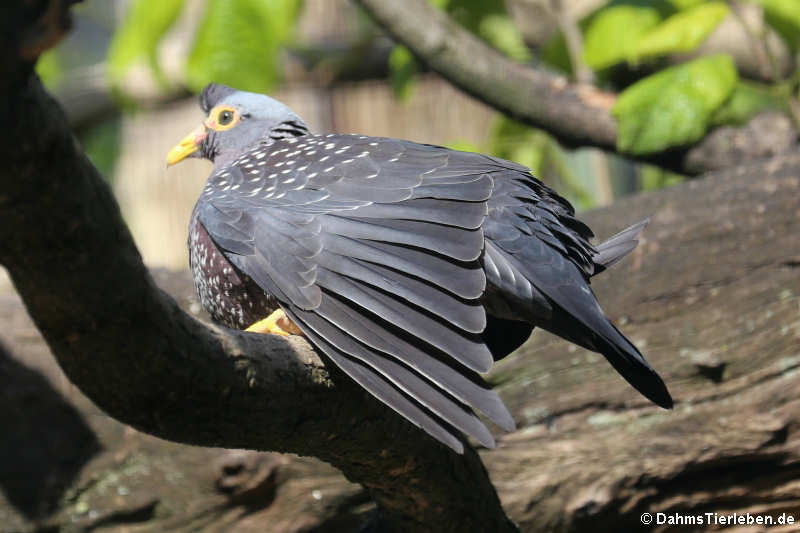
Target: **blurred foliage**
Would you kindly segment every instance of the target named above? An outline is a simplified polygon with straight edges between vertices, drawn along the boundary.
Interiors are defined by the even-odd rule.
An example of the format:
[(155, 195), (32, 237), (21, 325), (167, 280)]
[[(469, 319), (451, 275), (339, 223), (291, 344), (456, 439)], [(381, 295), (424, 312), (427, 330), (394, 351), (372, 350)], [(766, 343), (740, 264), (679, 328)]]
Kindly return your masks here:
[[(612, 0), (603, 4), (575, 24), (582, 37), (583, 53), (578, 57), (570, 57), (563, 34), (559, 30), (541, 49), (532, 51), (548, 65), (569, 74), (573, 74), (579, 61), (592, 69), (603, 87), (620, 94), (613, 112), (619, 123), (617, 145), (618, 152), (639, 155), (652, 154), (688, 145), (701, 139), (711, 127), (727, 124), (742, 124), (761, 111), (772, 109), (791, 113), (790, 100), (800, 96), (800, 72), (786, 80), (775, 80), (773, 85), (740, 80), (732, 57), (722, 54), (689, 58), (732, 12), (728, 2), (697, 0)], [(486, 149), (496, 155), (518, 161), (531, 167), (535, 174), (543, 176), (564, 153), (541, 131), (508, 120), (493, 127)], [(800, 0), (748, 0), (762, 6), (767, 24), (786, 40), (795, 51), (800, 44)], [(653, 167), (642, 168), (639, 183), (644, 189), (668, 185), (683, 179), (677, 175), (658, 171)], [(584, 198), (586, 189), (563, 167), (559, 177), (571, 195)], [(747, 30), (753, 48), (762, 47), (769, 56), (765, 33)], [(464, 26), (477, 34), (475, 20), (481, 17), (481, 10), (473, 8), (472, 23)], [(414, 75), (405, 71), (401, 87)], [(800, 117), (793, 117), (796, 123), (800, 123)]]
[[(510, 58), (523, 62), (531, 59), (531, 54), (522, 35), (507, 10), (505, 0), (428, 0), (436, 7), (445, 11), (458, 23)], [(415, 77), (421, 70), (411, 52), (403, 45), (396, 45), (391, 53), (389, 62), (390, 78), (395, 95), (402, 100), (411, 97)]]
[[(208, 82), (215, 81), (251, 91), (265, 92), (273, 88), (281, 76), (281, 51), (293, 39), (295, 25), (302, 7), (302, 0), (280, 0), (267, 2), (260, 0), (206, 0), (204, 13), (198, 25), (186, 65), (184, 84), (195, 92), (200, 91)], [(184, 0), (132, 0), (127, 13), (111, 44), (108, 56), (109, 75), (112, 86), (122, 91), (126, 73), (137, 60), (145, 60), (157, 82), (165, 89), (168, 83), (160, 67), (158, 55), (159, 45), (184, 11)]]
[(108, 52), (107, 67), (111, 85), (116, 88), (120, 88), (124, 80), (124, 75), (137, 59), (142, 59), (146, 61), (156, 79), (163, 87), (167, 84), (158, 60), (158, 45), (166, 32), (176, 21), (184, 4), (183, 0), (134, 0), (130, 5), (125, 19), (114, 35)]
[(633, 84), (621, 93), (612, 111), (618, 122), (617, 148), (621, 152), (640, 154), (654, 153), (676, 146), (685, 145), (702, 138), (706, 131), (713, 113), (724, 103), (733, 92), (738, 80), (736, 68), (730, 56), (722, 54), (700, 58), (664, 69)]
[(691, 52), (698, 47), (729, 13), (729, 7), (722, 2), (697, 3), (680, 5), (682, 9), (670, 14), (662, 2), (641, 2), (632, 4), (616, 3), (598, 11), (588, 20), (584, 34), (584, 60), (589, 67), (597, 70), (607, 68), (625, 61), (634, 66), (643, 59), (677, 53)]
[(650, 191), (675, 185), (681, 183), (685, 178), (681, 175), (652, 165), (642, 164), (639, 170), (639, 186), (642, 191)]
[(77, 132), (78, 139), (82, 146), (84, 151), (97, 169), (106, 180), (111, 180), (119, 154), (122, 132), (120, 116), (114, 118), (89, 125)]
[(730, 97), (712, 113), (709, 123), (714, 126), (727, 124), (739, 125), (744, 123), (757, 113), (769, 110), (778, 110), (785, 111), (787, 103), (780, 87), (776, 87), (740, 80), (736, 85)]
[(670, 6), (678, 10), (682, 10), (691, 8), (706, 2), (706, 0), (669, 0)]
[[(616, 5), (600, 11), (588, 22), (584, 34), (584, 60), (588, 66), (595, 70), (607, 68), (637, 55), (636, 47), (643, 36), (660, 23), (661, 17), (658, 10), (652, 6), (642, 5)], [(562, 38), (559, 42), (562, 56), (566, 57), (566, 49)]]
[(676, 13), (642, 35), (633, 48), (633, 56), (628, 60), (636, 62), (645, 57), (656, 57), (674, 53), (686, 53), (695, 50), (722, 21), (730, 13), (727, 5), (721, 2), (704, 3)]
[(413, 88), (413, 80), (419, 73), (420, 69), (410, 50), (406, 47), (401, 45), (396, 45), (392, 50), (389, 57), (389, 77), (392, 88), (396, 97), (402, 100), (407, 100), (411, 96)]
[(757, 0), (755, 1), (763, 7), (767, 23), (779, 33), (792, 48), (796, 52), (800, 46), (800, 1), (796, 0)]
[[(640, 155), (657, 152), (689, 144), (698, 140), (713, 126), (744, 123), (757, 113), (768, 108), (791, 113), (790, 99), (797, 98), (798, 74), (787, 80), (777, 80), (772, 87), (739, 80), (733, 60), (719, 56), (687, 60), (683, 54), (693, 53), (732, 11), (726, 2), (695, 0), (614, 0), (603, 5), (577, 23), (583, 37), (583, 62), (594, 70), (607, 88), (621, 94), (613, 111), (619, 122), (617, 148), (620, 152)], [(763, 7), (766, 23), (780, 35), (796, 50), (800, 39), (800, 0), (749, 0)], [(559, 32), (543, 48), (542, 59), (554, 67), (572, 74), (574, 58), (568, 56), (563, 37)], [(753, 48), (762, 48), (766, 57), (770, 54), (765, 35), (754, 35), (747, 30)], [(664, 68), (665, 56), (684, 59), (678, 65)], [(792, 117), (799, 124), (800, 117)]]
[[(609, 0), (573, 24), (581, 37), (582, 52), (571, 55), (559, 30), (543, 47), (529, 47), (508, 9), (507, 0), (428, 0), (456, 22), (511, 59), (559, 70), (569, 75), (584, 65), (593, 71), (599, 87), (620, 95), (612, 111), (619, 122), (617, 148), (622, 154), (651, 154), (685, 146), (700, 139), (710, 128), (727, 124), (742, 124), (761, 111), (775, 110), (789, 114), (800, 125), (800, 117), (791, 114), (800, 107), (800, 70), (766, 84), (741, 79), (731, 58), (725, 55), (702, 56), (698, 50), (724, 19), (743, 20), (732, 11), (747, 3), (761, 7), (768, 29), (781, 37), (796, 56), (800, 46), (800, 0), (742, 0), (736, 3), (714, 0)], [(122, 92), (130, 68), (143, 64), (164, 92), (174, 92), (184, 87), (196, 92), (211, 80), (258, 92), (270, 91), (282, 78), (282, 53), (288, 47), (315, 69), (330, 69), (329, 81), (345, 68), (358, 68), (382, 34), (361, 11), (355, 10), (358, 35), (348, 47), (307, 46), (296, 42), (295, 32), (303, 4), (302, 0), (204, 0), (199, 4), (182, 0), (129, 0), (125, 17), (114, 33), (108, 53), (108, 76), (112, 87)], [(559, 187), (580, 206), (589, 207), (597, 190), (620, 189), (607, 183), (600, 186), (583, 181), (583, 169), (544, 132), (498, 115), (483, 146), (454, 142), (451, 147), (487, 152), (528, 165), (536, 175)], [(396, 96), (404, 101), (413, 95), (414, 81), (424, 69), (407, 48), (395, 45), (388, 57), (388, 76)], [(161, 44), (179, 22), (182, 29), (188, 28), (191, 36), (182, 76), (166, 76), (159, 61)], [(46, 53), (37, 64), (37, 71), (49, 88), (58, 85), (69, 62), (58, 50)], [(644, 166), (630, 181), (648, 189), (673, 183), (681, 177)], [(84, 141), (99, 166), (110, 166), (100, 152), (115, 153), (87, 131)], [(765, 31), (747, 31), (748, 44), (772, 61)], [(105, 3), (104, 16), (113, 20), (112, 9)], [(116, 139), (112, 131), (103, 134)]]
[(489, 136), (488, 151), (497, 156), (505, 159), (512, 160), (529, 167), (534, 174), (541, 175), (547, 157), (549, 137), (540, 130), (529, 127), (522, 123), (500, 115), (494, 123)]
[(293, 36), (294, 25), (300, 11), (301, 4), (300, 0), (265, 1), (261, 0), (208, 0), (205, 17), (199, 28), (187, 67), (187, 83), (192, 90), (199, 91), (208, 83), (213, 81), (256, 92), (267, 92), (280, 80), (280, 53)]
[(438, 0), (436, 3), (448, 13), (452, 18), (491, 45), (513, 59), (520, 61), (526, 61), (530, 59), (531, 55), (524, 41), (522, 34), (507, 11), (505, 0)]
[(40, 56), (36, 65), (36, 71), (42, 82), (47, 88), (51, 90), (59, 84), (63, 76), (63, 69), (58, 57), (58, 49), (54, 48), (47, 51)]

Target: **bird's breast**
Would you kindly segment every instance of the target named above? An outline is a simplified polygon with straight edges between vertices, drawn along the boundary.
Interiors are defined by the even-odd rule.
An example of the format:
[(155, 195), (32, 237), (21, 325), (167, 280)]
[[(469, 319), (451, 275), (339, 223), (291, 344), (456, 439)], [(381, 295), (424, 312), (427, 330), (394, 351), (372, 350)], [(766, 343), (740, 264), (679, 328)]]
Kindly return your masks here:
[(236, 329), (243, 329), (264, 318), (278, 307), (276, 299), (264, 291), (250, 278), (236, 268), (214, 242), (206, 229), (195, 214), (189, 227), (189, 240), (190, 266), (192, 275), (201, 304), (214, 320)]

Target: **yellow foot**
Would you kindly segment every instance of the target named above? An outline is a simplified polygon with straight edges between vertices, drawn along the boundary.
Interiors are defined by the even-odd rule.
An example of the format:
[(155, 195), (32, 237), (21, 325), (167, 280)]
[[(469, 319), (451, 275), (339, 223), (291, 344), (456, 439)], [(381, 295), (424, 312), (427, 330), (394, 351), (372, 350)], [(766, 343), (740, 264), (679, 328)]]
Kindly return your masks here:
[(303, 335), (302, 331), (288, 318), (282, 309), (278, 309), (271, 313), (268, 317), (257, 322), (248, 327), (245, 331), (264, 334), (273, 334), (285, 336), (292, 335)]

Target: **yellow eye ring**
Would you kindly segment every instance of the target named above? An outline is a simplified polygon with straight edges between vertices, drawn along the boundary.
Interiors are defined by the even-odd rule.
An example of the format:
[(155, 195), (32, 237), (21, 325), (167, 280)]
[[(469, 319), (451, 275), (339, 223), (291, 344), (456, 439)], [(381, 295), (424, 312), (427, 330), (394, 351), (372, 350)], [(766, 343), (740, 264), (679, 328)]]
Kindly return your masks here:
[(217, 106), (210, 112), (205, 124), (209, 128), (215, 131), (223, 131), (233, 128), (241, 119), (241, 115), (237, 110), (229, 106)]

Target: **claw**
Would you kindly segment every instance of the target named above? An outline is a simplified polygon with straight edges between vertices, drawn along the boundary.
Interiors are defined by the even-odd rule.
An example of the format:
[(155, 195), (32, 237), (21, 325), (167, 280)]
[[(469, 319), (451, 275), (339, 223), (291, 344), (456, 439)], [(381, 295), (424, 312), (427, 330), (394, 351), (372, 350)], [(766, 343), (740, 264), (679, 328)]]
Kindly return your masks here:
[(248, 327), (245, 331), (263, 334), (272, 334), (284, 336), (293, 335), (302, 335), (302, 331), (288, 318), (282, 309), (278, 309), (271, 313), (268, 317), (257, 322)]

